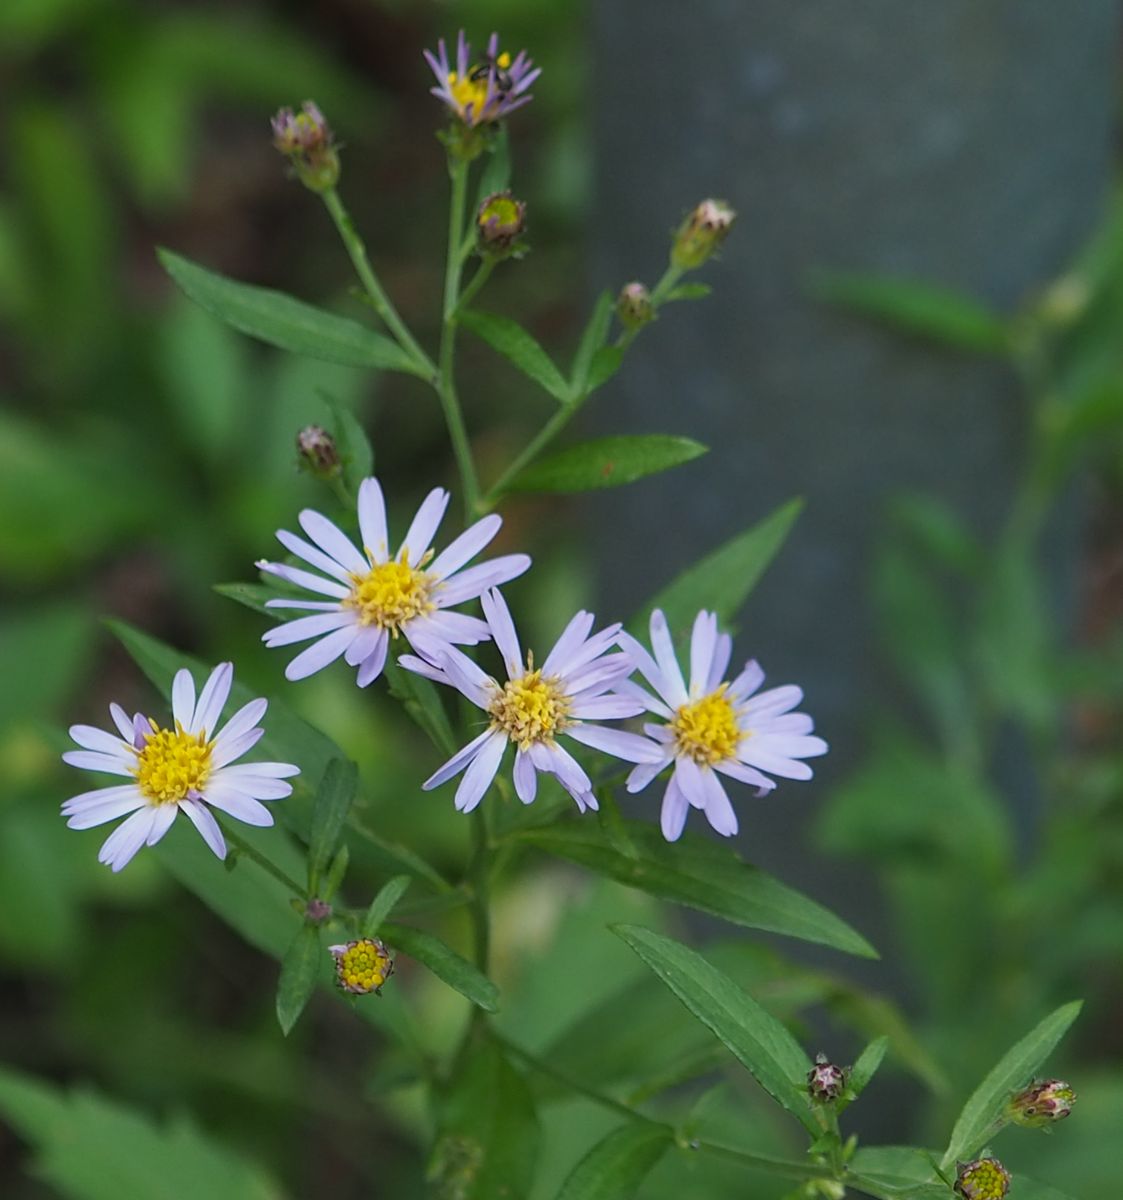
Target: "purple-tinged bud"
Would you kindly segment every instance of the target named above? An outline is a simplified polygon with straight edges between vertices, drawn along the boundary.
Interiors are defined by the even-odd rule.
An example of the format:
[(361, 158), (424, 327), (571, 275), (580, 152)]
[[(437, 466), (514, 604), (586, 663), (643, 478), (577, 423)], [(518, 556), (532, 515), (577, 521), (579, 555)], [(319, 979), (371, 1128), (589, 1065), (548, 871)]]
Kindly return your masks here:
[(501, 259), (517, 255), (525, 248), (519, 243), (526, 228), (526, 204), (514, 198), (509, 190), (488, 195), (479, 206), (476, 219), (477, 235), (477, 247), (481, 255), (495, 259)]
[(704, 264), (715, 252), (727, 235), (736, 217), (736, 213), (723, 201), (708, 199), (701, 202), (687, 217), (675, 235), (671, 253), (671, 263), (682, 270), (694, 269)]
[(301, 182), (311, 190), (321, 193), (334, 188), (340, 176), (340, 163), (332, 132), (318, 106), (313, 101), (305, 101), (299, 114), (288, 108), (283, 108), (271, 119), (274, 146), (288, 159)]
[(312, 425), (301, 429), (297, 436), (296, 442), (300, 466), (319, 477), (327, 479), (339, 474), (341, 467), (341, 461), (335, 439), (321, 426)]
[(813, 1101), (822, 1104), (834, 1103), (842, 1095), (846, 1087), (847, 1075), (845, 1070), (830, 1062), (824, 1054), (819, 1053), (816, 1057), (814, 1066), (808, 1075), (808, 1091)]
[(1011, 1180), (1011, 1175), (996, 1158), (987, 1157), (958, 1165), (954, 1192), (966, 1200), (1002, 1200), (1008, 1193)]
[(624, 285), (619, 294), (616, 303), (616, 312), (619, 319), (627, 330), (637, 330), (655, 319), (655, 312), (648, 289), (641, 282), (635, 281)]
[(382, 987), (393, 973), (394, 967), (392, 959), (384, 943), (376, 938), (363, 938), (355, 941), (328, 947), (335, 959), (338, 986), (343, 990), (356, 995), (364, 995), (372, 992), (380, 993)]
[(306, 919), (310, 922), (317, 924), (322, 923), (330, 918), (333, 911), (331, 904), (319, 898), (312, 898), (307, 903), (305, 910)]
[(1053, 1079), (1045, 1081), (1034, 1081), (1024, 1089), (1012, 1096), (1007, 1106), (1007, 1114), (1012, 1121), (1024, 1127), (1041, 1128), (1068, 1117), (1077, 1098), (1074, 1089), (1065, 1081)]

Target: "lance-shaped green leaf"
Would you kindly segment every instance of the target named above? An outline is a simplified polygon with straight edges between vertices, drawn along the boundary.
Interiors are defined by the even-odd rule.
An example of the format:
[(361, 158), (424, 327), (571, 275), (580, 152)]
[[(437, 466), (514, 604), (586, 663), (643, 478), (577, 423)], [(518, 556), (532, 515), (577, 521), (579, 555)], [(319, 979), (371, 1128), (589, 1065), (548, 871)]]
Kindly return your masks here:
[(666, 296), (664, 302), (688, 301), (702, 299), (708, 296), (712, 291), (711, 285), (700, 283), (687, 283), (676, 286)]
[(570, 389), (558, 369), (538, 342), (518, 323), (506, 317), (470, 309), (460, 314), (458, 321), (478, 336), (561, 403), (567, 403)]
[(640, 436), (611, 436), (572, 446), (528, 466), (507, 486), (513, 491), (552, 492), (577, 492), (624, 485), (690, 461), (707, 452), (707, 447), (690, 438), (667, 435), (644, 435)]
[(846, 1094), (838, 1106), (840, 1110), (859, 1097), (871, 1080), (882, 1062), (889, 1047), (890, 1041), (888, 1035), (882, 1035), (866, 1046), (848, 1074)]
[(930, 1200), (948, 1200), (949, 1194), (947, 1187), (939, 1181), (933, 1156), (925, 1150), (910, 1146), (860, 1146), (849, 1165), (849, 1174), (859, 1187), (864, 1182), (870, 1186), (870, 1194), (877, 1196), (899, 1197), (903, 1200)]
[(276, 1013), (283, 1032), (287, 1036), (301, 1014), (316, 986), (322, 957), (319, 930), (315, 925), (305, 922), (300, 928), (286, 951), (282, 961), (276, 999)]
[(438, 690), (431, 681), (390, 661), (386, 668), (385, 674), (391, 694), (401, 702), (407, 713), (420, 727), (443, 753), (450, 755), (457, 749), (458, 745)]
[(539, 1128), (532, 1095), (522, 1075), (511, 1064), (501, 1047), (485, 1034), (478, 1034), (459, 1058), (452, 1079), (437, 1100), (438, 1134), (426, 1177), (435, 1185), (435, 1194), (463, 1200), (524, 1200), (530, 1191), (538, 1161)]
[(333, 314), (278, 291), (240, 283), (202, 267), (164, 248), (157, 252), (161, 263), (181, 289), (202, 307), (241, 332), (290, 352), (351, 366), (397, 371), (426, 377), (426, 370), (392, 340), (354, 321)]
[(335, 439), (342, 468), (343, 479), (352, 495), (356, 495), (363, 480), (372, 474), (374, 465), (374, 452), (366, 432), (356, 416), (348, 406), (325, 395), (325, 400), (332, 414), (331, 431)]
[(308, 872), (310, 889), (314, 890), (322, 872), (338, 848), (344, 825), (356, 794), (358, 775), (356, 765), (348, 759), (334, 758), (328, 763), (321, 780), (313, 806), (309, 840), (309, 855)]
[(904, 332), (968, 351), (987, 354), (1001, 354), (1007, 351), (1009, 343), (1006, 324), (1001, 317), (966, 295), (914, 281), (869, 275), (828, 273), (820, 276), (813, 283), (814, 294), (820, 299), (858, 314), (873, 318)]
[(599, 295), (580, 339), (571, 370), (571, 392), (574, 397), (579, 397), (594, 389), (589, 386), (590, 372), (594, 357), (605, 344), (612, 319), (615, 304), (613, 296), (605, 290)]
[(966, 1103), (955, 1124), (948, 1147), (943, 1156), (941, 1166), (946, 1169), (960, 1160), (969, 1160), (991, 1136), (996, 1119), (1000, 1117), (1010, 1095), (1028, 1084), (1037, 1070), (1071, 1025), (1081, 1010), (1082, 1001), (1073, 1001), (1055, 1010), (1009, 1050), (985, 1078)]
[(408, 875), (400, 875), (389, 880), (380, 890), (372, 901), (362, 923), (361, 936), (369, 938), (377, 934), (386, 918), (394, 908), (408, 887), (411, 880)]
[(440, 979), (480, 1008), (489, 1012), (498, 1011), (498, 988), (472, 964), (432, 934), (415, 928), (385, 921), (381, 926), (383, 938), (394, 947), (420, 962)]
[(525, 831), (513, 836), (546, 852), (580, 864), (627, 885), (664, 899), (715, 915), (742, 926), (766, 930), (814, 942), (865, 957), (877, 957), (877, 953), (864, 938), (833, 913), (759, 869), (745, 863), (727, 848), (689, 837), (669, 846), (656, 828), (645, 822), (622, 822), (628, 838), (638, 854), (626, 854), (606, 840), (601, 830), (572, 823)]
[(674, 940), (638, 926), (620, 925), (612, 928), (700, 1022), (707, 1026), (754, 1076), (760, 1085), (816, 1138), (823, 1133), (806, 1093), (806, 1079), (812, 1065), (807, 1055), (783, 1025), (725, 975), (696, 952)]
[(672, 1132), (668, 1127), (644, 1121), (619, 1127), (595, 1145), (567, 1177), (557, 1195), (557, 1200), (629, 1200), (673, 1142)]
[(682, 573), (654, 597), (629, 624), (629, 628), (640, 637), (646, 637), (648, 619), (653, 608), (662, 608), (673, 634), (686, 632), (700, 609), (715, 611), (722, 622), (730, 621), (742, 606), (758, 580), (782, 546), (802, 508), (803, 500), (795, 499), (783, 505), (751, 528), (737, 535)]
[(242, 582), (212, 584), (214, 591), (276, 622), (285, 619), (287, 615), (282, 610), (266, 608), (266, 601), (279, 595), (278, 589), (267, 585)]
[(623, 348), (613, 345), (605, 345), (598, 349), (593, 355), (584, 387), (585, 393), (590, 393), (602, 386), (616, 374), (623, 362), (624, 352)]

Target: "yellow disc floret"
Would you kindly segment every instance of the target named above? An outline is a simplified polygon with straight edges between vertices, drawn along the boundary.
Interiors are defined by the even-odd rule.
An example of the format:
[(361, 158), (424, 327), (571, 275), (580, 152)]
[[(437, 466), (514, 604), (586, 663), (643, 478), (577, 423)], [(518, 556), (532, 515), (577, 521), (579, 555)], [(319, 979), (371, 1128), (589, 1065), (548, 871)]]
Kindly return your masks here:
[(700, 764), (712, 765), (734, 756), (740, 743), (746, 735), (738, 726), (734, 707), (726, 695), (727, 685), (723, 685), (715, 691), (699, 700), (680, 706), (669, 726), (675, 738), (677, 754), (690, 757)]
[(493, 728), (502, 729), (522, 750), (534, 743), (551, 743), (554, 737), (565, 725), (569, 709), (569, 701), (556, 678), (543, 678), (540, 670), (532, 670), (520, 677), (509, 681), (497, 692), (488, 709)]
[(211, 771), (211, 755), (213, 743), (206, 740), (205, 731), (195, 734), (187, 734), (177, 722), (175, 730), (164, 730), (152, 722), (152, 732), (147, 735), (144, 747), (139, 751), (135, 772), (140, 790), (153, 804), (177, 803), (193, 792), (202, 792)]
[(410, 565), (407, 553), (403, 552), (399, 559), (377, 564), (365, 575), (352, 575), (352, 592), (342, 601), (343, 605), (357, 609), (361, 625), (375, 625), (392, 633), (395, 637), (406, 622), (435, 608), (429, 596), (432, 584), (425, 572)]
[(343, 989), (354, 994), (367, 994), (371, 992), (378, 992), (393, 972), (393, 963), (385, 944), (376, 938), (365, 938), (330, 948), (335, 957), (338, 982)]
[[(474, 65), (462, 78), (454, 71), (448, 75), (449, 90), (462, 118), (467, 118), (469, 105), (472, 109), (472, 118), (475, 123), (492, 119), (498, 106), (499, 95), (493, 91), (491, 106), (485, 111), (488, 94), (488, 85), (491, 72), (490, 66), (486, 63)], [(505, 73), (511, 65), (511, 55), (506, 51), (495, 57), (494, 67)]]

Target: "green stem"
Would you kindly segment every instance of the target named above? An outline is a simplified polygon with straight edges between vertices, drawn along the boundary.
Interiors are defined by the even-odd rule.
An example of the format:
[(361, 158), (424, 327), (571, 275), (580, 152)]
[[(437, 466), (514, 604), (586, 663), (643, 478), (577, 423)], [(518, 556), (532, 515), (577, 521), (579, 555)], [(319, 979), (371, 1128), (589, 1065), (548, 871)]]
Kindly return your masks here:
[(461, 294), (454, 314), (455, 318), (468, 307), (469, 303), (485, 284), (493, 271), (497, 261), (487, 257), (482, 262), (474, 275)]
[(230, 829), (227, 824), (223, 823), (223, 832), (226, 840), (240, 852), (253, 861), (298, 897), (303, 900), (308, 898), (306, 890), (238, 834)]
[(463, 259), (462, 252), (464, 211), (469, 170), (469, 163), (457, 159), (449, 159), (451, 190), (447, 255), (443, 294), (441, 339), (436, 385), (462, 483), (466, 518), (471, 518), (479, 508), (479, 485), (469, 440), (455, 386), (453, 370), (456, 327), (456, 314), (460, 298), (459, 288)]
[(485, 812), (482, 807), (477, 807), (472, 816), (472, 826), (474, 847), (472, 859), (469, 865), (469, 879), (472, 889), (471, 910), (475, 939), (475, 964), (485, 976), (488, 971), (490, 952), (489, 874), (490, 866), (490, 847)]
[(322, 198), (342, 240), (354, 267), (376, 311), (399, 344), (417, 363), (420, 374), (429, 379), (434, 379), (436, 369), (432, 361), (412, 335), (382, 287), (370, 264), (365, 246), (337, 191), (330, 189), (322, 193)]
[(748, 1168), (766, 1171), (770, 1173), (799, 1180), (817, 1179), (834, 1179), (835, 1175), (830, 1168), (820, 1165), (756, 1154), (704, 1140), (693, 1139), (688, 1143), (689, 1148), (737, 1162)]

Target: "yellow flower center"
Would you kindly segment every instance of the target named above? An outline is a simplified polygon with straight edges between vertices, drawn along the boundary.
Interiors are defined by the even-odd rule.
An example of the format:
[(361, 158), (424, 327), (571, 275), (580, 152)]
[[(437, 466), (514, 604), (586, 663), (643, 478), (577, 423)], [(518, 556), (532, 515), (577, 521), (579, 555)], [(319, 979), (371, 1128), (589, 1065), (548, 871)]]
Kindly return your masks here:
[(358, 993), (367, 993), (379, 990), (393, 971), (393, 964), (384, 944), (380, 940), (364, 938), (349, 945), (337, 958), (337, 973), (340, 984), (348, 990)]
[(430, 599), (431, 583), (424, 571), (410, 566), (407, 556), (404, 552), (400, 560), (374, 565), (366, 575), (353, 575), (352, 591), (342, 602), (344, 606), (355, 608), (358, 612), (360, 624), (378, 626), (396, 636), (403, 625), (419, 615), (433, 610), (435, 606)]
[(135, 772), (140, 790), (154, 804), (177, 803), (187, 797), (189, 793), (202, 791), (211, 772), (211, 754), (214, 743), (206, 741), (205, 730), (195, 735), (184, 732), (177, 722), (175, 730), (165, 730), (152, 723), (152, 732), (148, 735), (143, 749), (139, 751)]
[(496, 695), (488, 709), (493, 728), (501, 729), (524, 750), (533, 743), (550, 743), (555, 735), (565, 726), (569, 708), (568, 698), (560, 688), (558, 680), (554, 678), (542, 678), (540, 670), (532, 670), (517, 679), (508, 681)]
[(690, 757), (700, 764), (713, 764), (734, 756), (738, 746), (746, 735), (738, 726), (733, 705), (725, 694), (728, 686), (724, 684), (715, 691), (697, 701), (680, 706), (670, 725), (676, 744), (676, 753)]
[[(456, 71), (449, 73), (448, 80), (450, 91), (460, 111), (462, 117), (470, 104), (473, 108), (473, 115), (476, 122), (491, 118), (492, 112), (485, 113), (483, 107), (486, 101), (490, 71), (486, 63), (473, 65), (464, 77), (459, 77)], [(508, 70), (512, 62), (511, 55), (507, 52), (503, 52), (495, 60), (495, 66), (502, 71)], [(491, 111), (497, 106), (498, 94), (493, 99)]]

